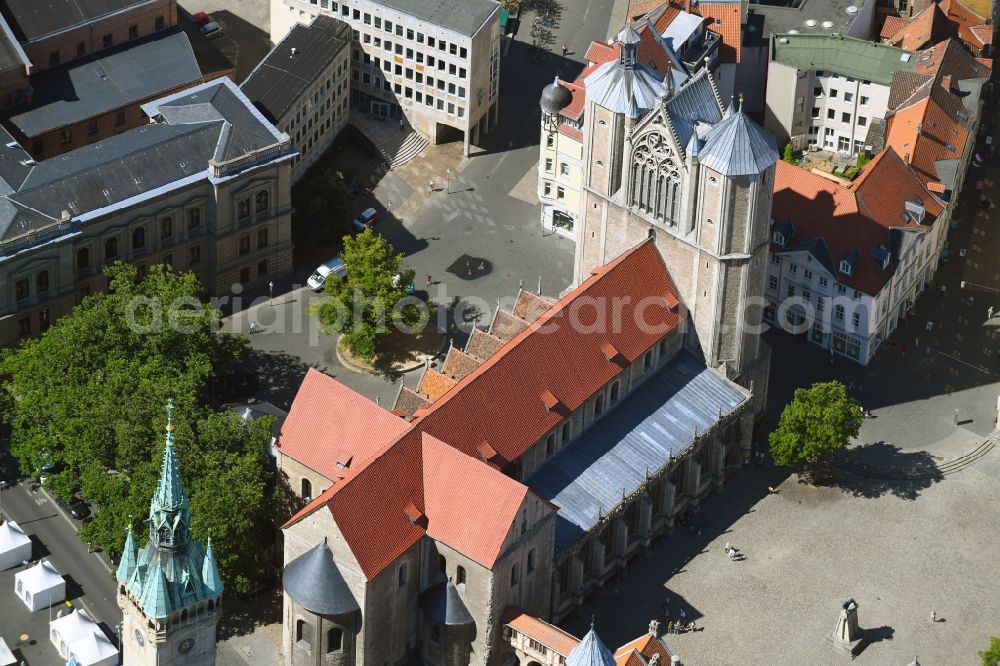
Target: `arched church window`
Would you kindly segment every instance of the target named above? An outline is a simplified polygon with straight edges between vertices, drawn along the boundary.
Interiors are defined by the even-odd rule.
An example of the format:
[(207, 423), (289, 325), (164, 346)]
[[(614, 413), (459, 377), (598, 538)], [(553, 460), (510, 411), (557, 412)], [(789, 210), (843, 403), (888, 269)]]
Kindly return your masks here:
[(343, 635), (343, 631), (338, 628), (332, 628), (327, 631), (327, 644), (326, 653), (332, 653), (342, 651)]
[(303, 478), (301, 482), (301, 496), (307, 501), (312, 500), (312, 490), (311, 481), (305, 478)]

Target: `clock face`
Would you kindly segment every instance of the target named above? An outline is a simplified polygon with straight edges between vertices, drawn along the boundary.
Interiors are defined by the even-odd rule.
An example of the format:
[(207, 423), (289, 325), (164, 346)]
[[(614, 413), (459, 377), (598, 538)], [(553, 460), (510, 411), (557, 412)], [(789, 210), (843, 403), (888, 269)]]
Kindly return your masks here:
[(182, 654), (186, 654), (190, 652), (193, 648), (195, 643), (194, 639), (189, 637), (180, 642), (178, 646), (178, 652)]
[(139, 646), (144, 646), (144, 639), (141, 630), (137, 628), (134, 633), (136, 642)]

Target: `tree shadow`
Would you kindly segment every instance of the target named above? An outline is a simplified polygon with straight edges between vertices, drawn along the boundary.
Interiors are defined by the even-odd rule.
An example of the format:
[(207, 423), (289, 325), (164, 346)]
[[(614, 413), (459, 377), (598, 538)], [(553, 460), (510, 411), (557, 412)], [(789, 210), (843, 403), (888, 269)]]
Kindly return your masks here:
[(254, 396), (256, 399), (269, 402), (285, 410), (289, 410), (293, 399), (309, 366), (296, 356), (280, 352), (272, 352), (254, 349), (248, 349), (246, 356), (241, 360), (240, 365), (253, 369), (259, 380), (259, 386)]
[(237, 636), (250, 634), (259, 626), (274, 624), (282, 622), (282, 594), (280, 590), (266, 588), (255, 594), (243, 596), (230, 597), (226, 604), (218, 625), (217, 634), (217, 640), (222, 641)]
[(856, 497), (876, 498), (889, 494), (901, 499), (916, 500), (921, 491), (942, 480), (944, 475), (935, 458), (925, 451), (904, 451), (890, 442), (880, 441), (848, 448), (834, 457), (829, 475), (811, 478), (812, 482), (818, 485), (836, 486)]

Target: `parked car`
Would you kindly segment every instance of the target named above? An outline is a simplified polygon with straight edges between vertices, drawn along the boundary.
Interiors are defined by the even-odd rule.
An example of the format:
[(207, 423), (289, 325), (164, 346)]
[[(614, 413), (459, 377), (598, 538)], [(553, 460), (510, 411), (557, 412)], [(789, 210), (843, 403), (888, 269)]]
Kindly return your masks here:
[(206, 38), (211, 39), (216, 38), (224, 34), (224, 31), (221, 25), (213, 21), (211, 21), (199, 27), (200, 31)]
[(373, 208), (368, 208), (362, 212), (359, 216), (352, 221), (352, 225), (354, 229), (360, 232), (367, 228), (373, 228), (378, 218), (378, 212)]
[(56, 462), (47, 462), (42, 465), (39, 472), (39, 482), (43, 485), (45, 484), (48, 477), (52, 474), (57, 473), (62, 470), (62, 465)]
[(0, 490), (7, 489), (13, 487), (17, 482), (17, 480), (13, 478), (4, 478), (0, 480)]
[(62, 499), (57, 499), (58, 504), (74, 518), (78, 520), (82, 520), (90, 515), (90, 509), (87, 503), (81, 499), (76, 497), (67, 502)]
[(307, 285), (314, 291), (321, 292), (328, 276), (331, 274), (342, 280), (347, 274), (346, 267), (343, 260), (338, 256), (320, 265), (307, 280)]
[(190, 15), (190, 20), (194, 23), (196, 27), (200, 28), (210, 23), (214, 22), (211, 16), (205, 12), (198, 12)]

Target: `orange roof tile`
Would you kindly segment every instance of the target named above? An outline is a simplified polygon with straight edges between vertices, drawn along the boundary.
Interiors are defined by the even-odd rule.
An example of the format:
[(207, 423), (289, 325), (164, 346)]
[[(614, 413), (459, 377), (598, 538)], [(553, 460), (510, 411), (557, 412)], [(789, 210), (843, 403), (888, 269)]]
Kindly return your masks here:
[(741, 57), (743, 18), (743, 2), (712, 2), (710, 3), (699, 3), (696, 9), (701, 15), (710, 20), (707, 27), (721, 36), (722, 40), (720, 47), (720, 61), (728, 63), (741, 63)]
[(542, 296), (523, 289), (519, 292), (513, 311), (514, 315), (530, 323), (536, 320), (557, 302), (556, 300)]
[[(300, 386), (277, 440), (277, 446), (281, 452), (332, 480), (343, 477), (347, 471), (337, 465), (337, 460), (348, 460), (354, 466), (367, 459), (384, 446), (399, 437), (409, 427), (405, 421), (321, 372), (310, 368)], [(343, 414), (352, 414), (350, 419), (341, 418)]]
[(504, 341), (508, 341), (514, 337), (528, 326), (528, 322), (505, 310), (497, 310), (490, 328), (489, 332)]
[(963, 42), (978, 51), (981, 43), (971, 29), (975, 26), (986, 24), (986, 18), (978, 14), (958, 0), (941, 0), (938, 5), (945, 14), (949, 22), (953, 25), (958, 38)]
[[(650, 634), (646, 634), (620, 647), (613, 655), (617, 665), (622, 666), (637, 664), (645, 666), (654, 655), (659, 655), (660, 665), (669, 666), (672, 656), (662, 640)], [(642, 656), (641, 660), (634, 659), (637, 655)]]
[(582, 131), (562, 123), (559, 127), (559, 133), (564, 135), (577, 141), (582, 141), (583, 139)]
[(466, 376), (476, 368), (480, 364), (480, 360), (467, 354), (461, 350), (455, 347), (451, 347), (442, 367), (442, 372), (456, 380), (460, 380)]
[(422, 395), (408, 387), (402, 386), (396, 400), (393, 411), (402, 414), (403, 418), (410, 419), (416, 414), (416, 412), (429, 406), (431, 402), (427, 397)]
[(424, 512), (427, 516), (427, 534), (488, 568), (492, 568), (528, 491), (527, 487), (476, 459), (468, 456), (424, 432), (422, 439), (424, 502)]
[(418, 388), (418, 392), (424, 395), (432, 402), (436, 401), (449, 390), (457, 384), (456, 380), (443, 374), (432, 368), (425, 369)]
[(473, 332), (466, 346), (465, 352), (470, 355), (484, 360), (488, 359), (494, 355), (503, 345), (505, 341), (481, 329), (476, 328)]
[(885, 21), (880, 32), (880, 39), (887, 40), (895, 35), (902, 28), (909, 23), (909, 19), (896, 16), (886, 16)]
[(944, 14), (939, 8), (937, 4), (932, 3), (910, 20), (888, 39), (888, 43), (908, 51), (917, 51), (927, 46), (932, 45), (948, 37), (948, 21)]
[[(798, 232), (786, 246), (787, 250), (807, 242), (822, 239), (830, 252), (834, 271), (842, 259), (855, 250), (861, 255), (851, 276), (839, 273), (834, 276), (842, 283), (871, 295), (877, 294), (892, 275), (892, 268), (884, 270), (869, 255), (871, 248), (889, 244), (888, 229), (894, 227), (928, 229), (943, 210), (941, 203), (890, 147), (876, 155), (849, 188), (787, 163), (777, 165), (772, 211), (776, 224), (786, 220), (792, 221)], [(926, 211), (924, 225), (918, 225), (911, 220), (904, 221), (901, 216), (907, 200), (913, 201), (919, 196)]]
[(992, 44), (993, 26), (988, 24), (983, 24), (970, 27), (970, 32), (981, 45), (985, 45)]
[(579, 643), (579, 639), (553, 625), (528, 614), (519, 608), (510, 606), (504, 613), (504, 624), (509, 626), (516, 631), (544, 645), (564, 657), (568, 657), (571, 652)]

